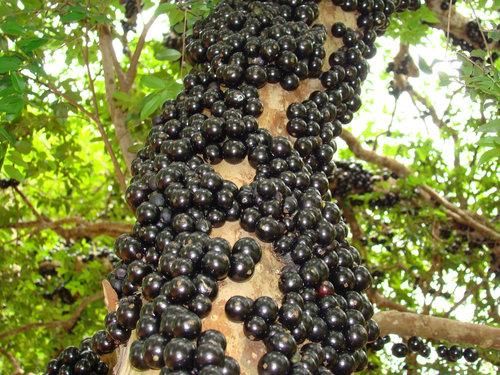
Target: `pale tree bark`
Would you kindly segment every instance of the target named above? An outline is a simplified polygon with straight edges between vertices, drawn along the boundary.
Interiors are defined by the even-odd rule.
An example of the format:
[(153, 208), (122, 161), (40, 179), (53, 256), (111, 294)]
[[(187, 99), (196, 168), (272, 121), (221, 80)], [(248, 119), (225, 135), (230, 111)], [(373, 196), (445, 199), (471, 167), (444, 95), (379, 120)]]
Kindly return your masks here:
[[(453, 220), (480, 232), (483, 236), (496, 242), (500, 242), (500, 234), (482, 217), (477, 214), (462, 209), (456, 206), (426, 184), (418, 186), (418, 191), (422, 198), (430, 203), (439, 205), (446, 214)], [(341, 137), (345, 142), (356, 157), (368, 162), (390, 170), (402, 177), (407, 177), (413, 173), (407, 166), (396, 160), (386, 156), (381, 155), (372, 150), (363, 147), (360, 141), (347, 129), (343, 129)]]
[[(240, 295), (255, 298), (262, 296), (270, 296), (279, 302), (282, 297), (278, 287), (279, 273), (284, 264), (282, 259), (277, 257), (272, 249), (272, 245), (259, 242), (263, 249), (263, 258), (256, 266), (253, 278), (243, 283), (237, 283), (228, 279), (219, 283), (219, 293), (213, 304), (210, 316), (203, 320), (203, 329), (216, 329), (220, 331), (226, 336), (228, 344), (226, 354), (235, 358), (240, 364), (242, 374), (249, 375), (257, 374), (257, 361), (265, 352), (265, 347), (263, 343), (250, 341), (244, 336), (242, 324), (231, 323), (225, 315), (224, 308), (226, 302), (231, 296)], [(281, 89), (279, 85), (269, 84), (259, 91), (260, 98), (264, 104), (264, 113), (258, 118), (259, 126), (269, 130), (273, 136), (285, 136), (291, 139), (285, 130), (286, 118), (286, 109), (291, 102), (299, 102), (307, 98), (312, 91), (323, 89), (318, 79), (312, 79), (302, 82), (297, 90), (288, 92)], [(223, 162), (213, 167), (224, 178), (232, 181), (239, 186), (250, 183), (255, 175), (255, 172), (246, 159), (236, 166)], [(324, 25), (328, 31), (334, 22), (343, 21), (347, 26), (355, 28), (355, 14), (343, 12), (340, 8), (334, 7), (331, 1), (323, 0), (320, 4), (320, 14), (318, 22)], [(141, 374), (146, 375), (159, 374), (158, 370), (138, 371), (131, 367), (128, 358), (131, 343), (136, 339), (134, 333), (126, 346), (119, 347), (114, 354), (116, 362), (112, 373), (122, 375)], [(245, 236), (253, 237), (258, 241), (254, 235), (243, 230), (237, 222), (227, 222), (223, 226), (212, 231), (211, 236), (218, 236), (227, 239), (231, 245), (238, 239)], [(105, 282), (104, 287), (108, 309), (111, 311), (116, 309), (117, 298), (114, 292)], [(340, 41), (329, 37), (325, 47), (327, 56), (340, 46)], [(401, 171), (408, 169), (403, 166)], [(325, 61), (326, 67), (329, 62)]]
[(131, 164), (136, 154), (129, 151), (133, 143), (130, 133), (127, 128), (126, 121), (126, 114), (123, 109), (117, 105), (114, 95), (118, 91), (116, 84), (117, 71), (115, 62), (116, 58), (112, 44), (112, 36), (109, 27), (105, 25), (101, 25), (98, 30), (99, 36), (99, 46), (101, 53), (105, 84), (106, 96), (111, 120), (114, 126), (116, 138), (129, 173)]
[(394, 334), (405, 337), (416, 336), (438, 341), (445, 341), (462, 344), (471, 345), (498, 350), (500, 349), (500, 328), (493, 327), (485, 325), (462, 322), (450, 319), (399, 311), (390, 310), (376, 313), (374, 317), (378, 324), (381, 330), (381, 335)]
[[(236, 359), (240, 364), (242, 374), (252, 375), (257, 373), (257, 361), (265, 352), (265, 347), (263, 343), (250, 341), (243, 335), (243, 326), (229, 321), (225, 315), (224, 308), (226, 302), (232, 295), (243, 295), (254, 299), (260, 296), (272, 296), (276, 301), (281, 301), (281, 294), (278, 287), (279, 273), (283, 265), (282, 260), (275, 255), (271, 244), (262, 243), (251, 233), (246, 232), (240, 227), (239, 222), (228, 222), (222, 226), (212, 231), (211, 236), (218, 236), (226, 239), (232, 244), (239, 238), (247, 236), (255, 238), (262, 246), (263, 258), (256, 266), (255, 273), (251, 279), (243, 283), (237, 283), (225, 278), (219, 285), (219, 294), (214, 302), (210, 316), (203, 320), (203, 329), (216, 329), (220, 331), (226, 336), (228, 343), (226, 353)], [(318, 79), (303, 81), (296, 91), (283, 91), (279, 85), (268, 84), (258, 92), (264, 105), (264, 111), (258, 119), (259, 127), (268, 129), (273, 136), (285, 136), (289, 138), (285, 128), (286, 120), (286, 109), (290, 103), (304, 100), (313, 90), (323, 89)], [(232, 181), (239, 186), (250, 183), (255, 176), (255, 172), (246, 159), (236, 166), (223, 162), (214, 166), (215, 170), (224, 178)], [(329, 0), (325, 0), (320, 3), (320, 22), (329, 30), (334, 22), (341, 21), (351, 27), (355, 27), (355, 19), (354, 14), (345, 12), (335, 7)], [(133, 369), (128, 360), (128, 353), (133, 336), (128, 345), (117, 350), (117, 362), (114, 370), (114, 374), (158, 374), (160, 371), (152, 371), (140, 372)], [(327, 55), (340, 46), (340, 41), (329, 38), (325, 47)], [(107, 287), (108, 301), (117, 301), (108, 295), (113, 293)], [(111, 310), (116, 307), (111, 304)]]
[[(466, 31), (466, 25), (471, 21), (479, 22), (479, 21), (476, 17), (471, 19), (459, 13), (454, 6), (453, 7), (450, 0), (449, 2), (450, 8), (447, 10), (441, 10), (440, 5), (443, 0), (426, 0), (427, 5), (436, 15), (438, 19), (438, 23), (429, 23), (429, 25), (443, 31), (447, 36), (451, 34), (458, 38), (465, 40), (476, 49), (484, 49), (475, 41), (471, 40)], [(492, 42), (488, 43), (483, 32), (482, 33), (482, 39), (488, 51), (498, 47), (498, 43)], [(472, 7), (472, 5), (469, 1), (467, 6)], [(474, 16), (475, 16), (475, 12), (473, 12)]]

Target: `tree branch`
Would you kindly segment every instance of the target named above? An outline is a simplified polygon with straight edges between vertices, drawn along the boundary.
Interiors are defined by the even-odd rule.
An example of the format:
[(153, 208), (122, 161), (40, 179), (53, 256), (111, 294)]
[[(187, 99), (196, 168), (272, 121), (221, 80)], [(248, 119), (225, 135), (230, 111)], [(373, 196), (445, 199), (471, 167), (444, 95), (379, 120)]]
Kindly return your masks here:
[(131, 88), (136, 76), (138, 67), (139, 59), (145, 44), (145, 41), (150, 28), (154, 23), (158, 16), (157, 14), (154, 14), (147, 23), (146, 23), (140, 36), (136, 47), (132, 56), (129, 68), (126, 74), (126, 84), (124, 87), (124, 91), (128, 91)]
[(378, 308), (382, 309), (386, 308), (397, 311), (402, 312), (411, 312), (407, 307), (389, 299), (379, 293), (375, 289), (371, 288), (366, 291), (367, 296), (372, 303), (376, 304)]
[[(90, 222), (78, 217), (73, 217), (54, 221), (44, 220), (39, 220), (24, 222), (19, 222), (8, 225), (1, 226), (0, 229), (5, 229), (9, 228), (16, 229), (31, 229), (33, 233), (49, 229), (54, 231), (62, 237), (68, 240), (71, 239), (91, 238), (103, 235), (114, 237), (116, 237), (123, 233), (130, 232), (133, 227), (129, 224), (103, 221), (99, 222)], [(68, 225), (72, 225), (72, 227), (65, 227)]]
[(25, 373), (25, 372), (20, 363), (14, 355), (6, 350), (0, 347), (0, 354), (4, 355), (9, 361), (11, 364), (14, 370), (12, 374), (13, 375), (21, 375)]
[(500, 349), (500, 328), (497, 328), (485, 325), (462, 322), (450, 319), (435, 317), (407, 312), (389, 310), (376, 313), (373, 318), (379, 325), (381, 331), (381, 335), (394, 334), (405, 337), (412, 336), (418, 336), (432, 340), (445, 341), (478, 346), (484, 348)]
[(122, 109), (116, 105), (114, 95), (116, 91), (115, 80), (116, 73), (113, 62), (113, 56), (114, 52), (112, 44), (111, 32), (107, 25), (100, 25), (98, 29), (99, 39), (99, 46), (102, 56), (102, 62), (104, 75), (106, 95), (111, 119), (115, 129), (115, 134), (128, 170), (130, 172), (131, 163), (136, 156), (128, 150), (132, 144), (132, 140), (126, 125), (126, 116)]
[(126, 185), (125, 176), (124, 176), (119, 163), (115, 154), (108, 136), (100, 119), (99, 108), (97, 100), (97, 97), (94, 85), (94, 80), (91, 73), (90, 69), (88, 56), (89, 52), (88, 45), (88, 36), (86, 32), (86, 38), (85, 47), (83, 50), (83, 55), (85, 63), (87, 74), (89, 81), (89, 86), (92, 96), (92, 100), (94, 108), (94, 114), (99, 131), (104, 142), (107, 150), (112, 160), (116, 176), (123, 194), (126, 190)]
[(450, 10), (443, 10), (440, 8), (441, 0), (426, 0), (427, 7), (435, 13), (439, 21), (438, 23), (427, 23), (432, 27), (443, 30), (446, 33), (447, 39), (450, 34), (457, 38), (465, 40), (476, 49), (483, 49), (490, 50), (495, 44), (496, 42), (488, 43), (484, 37), (484, 33), (481, 31), (484, 46), (474, 40), (471, 40), (467, 33), (467, 29), (466, 25), (472, 20), (457, 12), (454, 6), (450, 3)]
[(347, 205), (342, 204), (341, 207), (343, 214), (344, 219), (345, 219), (349, 226), (351, 230), (352, 235), (355, 242), (359, 242), (363, 237), (363, 233), (361, 228), (356, 218), (355, 213), (351, 207)]
[[(455, 206), (445, 198), (441, 196), (429, 186), (425, 185), (420, 185), (418, 190), (423, 199), (429, 202), (438, 204), (443, 206), (443, 211), (454, 220), (476, 230), (496, 242), (500, 242), (500, 234), (489, 225), (483, 224), (487, 221), (476, 214), (470, 213)], [(389, 169), (402, 177), (406, 177), (411, 174), (411, 170), (403, 164), (394, 159), (380, 155), (371, 150), (364, 148), (354, 135), (344, 128), (341, 137), (346, 143), (355, 156), (363, 160)]]
[(469, 284), (466, 291), (460, 300), (455, 303), (444, 315), (444, 317), (448, 318), (453, 312), (471, 296), (476, 288), (472, 287)]
[(27, 197), (18, 187), (19, 186), (14, 186), (13, 188), (29, 208), (37, 219), (40, 221), (45, 221), (46, 217), (38, 212), (38, 211), (33, 205)]
[(69, 318), (61, 320), (56, 320), (48, 322), (41, 322), (31, 323), (9, 330), (0, 333), (0, 340), (3, 340), (9, 337), (13, 336), (35, 329), (43, 328), (48, 329), (62, 329), (69, 332), (74, 328), (82, 314), (89, 305), (103, 298), (103, 292), (101, 291), (93, 295), (85, 297)]

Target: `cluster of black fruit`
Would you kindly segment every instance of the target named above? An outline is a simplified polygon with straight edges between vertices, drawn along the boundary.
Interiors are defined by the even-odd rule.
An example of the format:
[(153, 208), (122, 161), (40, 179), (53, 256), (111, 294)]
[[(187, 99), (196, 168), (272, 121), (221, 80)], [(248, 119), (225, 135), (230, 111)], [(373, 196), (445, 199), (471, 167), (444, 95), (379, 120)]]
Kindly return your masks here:
[[(420, 337), (412, 336), (405, 342), (394, 343), (391, 348), (391, 353), (398, 358), (405, 358), (408, 354), (415, 353), (423, 357), (428, 358), (431, 352), (431, 347), (423, 341)], [(475, 362), (479, 359), (479, 355), (476, 349), (470, 347), (463, 349), (456, 345), (448, 347), (444, 345), (438, 345), (435, 349), (438, 357), (446, 360), (450, 362), (456, 362), (463, 357), (467, 362), (471, 363)], [(374, 351), (382, 350), (386, 344), (390, 342), (390, 336), (384, 336), (367, 345), (367, 349)]]
[(440, 345), (435, 349), (439, 357), (450, 362), (456, 362), (463, 357), (467, 362), (474, 363), (479, 359), (479, 355), (476, 349), (469, 347), (464, 349), (456, 345), (451, 345), (453, 346), (448, 347), (444, 345)]
[(180, 34), (173, 28), (171, 28), (169, 32), (164, 36), (163, 44), (166, 48), (173, 49), (177, 50), (181, 52), (182, 48), (182, 34)]
[[(486, 43), (490, 44), (493, 43), (493, 40), (488, 32), (484, 30), (481, 30), (481, 26), (475, 21), (469, 21), (465, 26), (465, 32), (469, 40), (462, 39), (452, 34), (449, 35), (453, 45), (457, 46), (462, 49), (469, 52), (475, 49), (474, 44), (480, 46), (478, 47), (484, 50), (488, 48), (486, 48)], [(494, 51), (488, 58), (488, 60), (495, 61), (498, 57), (498, 52)], [(482, 60), (482, 58), (477, 56), (471, 56), (471, 60)]]
[(453, 45), (458, 47), (462, 50), (470, 52), (471, 51), (474, 49), (474, 46), (468, 41), (464, 39), (458, 37), (451, 33), (450, 32), (449, 38), (450, 38)]
[(343, 198), (351, 194), (363, 194), (372, 192), (375, 180), (373, 173), (363, 168), (362, 164), (348, 161), (336, 161), (336, 168), (330, 179), (331, 183), (330, 187), (331, 187), (333, 196), (340, 198)]
[(480, 25), (475, 21), (470, 21), (465, 26), (466, 30), (465, 30), (467, 35), (471, 41), (479, 45), (481, 49), (485, 49), (486, 45), (485, 46), (485, 41), (492, 44), (493, 40), (488, 34), (488, 32), (480, 29)]
[(20, 183), (18, 180), (11, 178), (9, 179), (0, 179), (0, 189), (7, 189), (13, 187), (17, 187)]
[(124, 33), (127, 34), (128, 31), (134, 30), (136, 23), (136, 19), (141, 7), (141, 0), (120, 0), (120, 4), (124, 5), (125, 9), (125, 19), (121, 21)]
[[(285, 263), (278, 286), (283, 295), (281, 306), (270, 298), (261, 297), (253, 301), (237, 296), (225, 307), (229, 317), (244, 322), (244, 332), (250, 340), (264, 340), (269, 351), (258, 361), (259, 374), (347, 374), (364, 369), (367, 362), (364, 346), (378, 337), (378, 326), (372, 318), (374, 308), (363, 293), (371, 284), (371, 275), (361, 263), (360, 253), (346, 241), (347, 229), (338, 206), (331, 202), (328, 178), (334, 170), (335, 139), (360, 107), (360, 87), (368, 72), (366, 60), (375, 54), (375, 37), (383, 33), (393, 12), (418, 8), (419, 1), (387, 0), (333, 1), (345, 11), (358, 11), (359, 33), (338, 22), (331, 29), (333, 36), (342, 39), (344, 46), (328, 57), (330, 69), (322, 71), (327, 31), (322, 25), (313, 24), (319, 13), (318, 1), (308, 0), (253, 1), (227, 0), (221, 2), (207, 19), (196, 23), (187, 41), (186, 56), (195, 67), (184, 79), (184, 88), (175, 101), (166, 101), (160, 115), (155, 117), (147, 143), (132, 164), (133, 177), (126, 194), (127, 201), (136, 213), (137, 221), (131, 234), (120, 236), (114, 245), (121, 262), (108, 278), (120, 298), (117, 310), (106, 317), (106, 330), (99, 331), (92, 337), (92, 348), (99, 355), (108, 353), (128, 341), (134, 327), (139, 338), (131, 346), (130, 361), (136, 368), (161, 368), (163, 374), (239, 374), (237, 362), (224, 355), (225, 342), (217, 331), (201, 332), (201, 319), (207, 315), (218, 290), (217, 282), (229, 277), (236, 281), (248, 280), (260, 258), (261, 249), (253, 239), (243, 238), (231, 246), (223, 239), (209, 237), (211, 231), (229, 221), (238, 221), (243, 229), (256, 235), (263, 242), (272, 243), (275, 252)], [(278, 83), (286, 90), (294, 90), (306, 78), (319, 78), (325, 91), (315, 91), (305, 101), (291, 104), (287, 110), (288, 123), (282, 125), (295, 140), (272, 136), (267, 130), (259, 128), (256, 118), (264, 111), (258, 89), (269, 83)], [(238, 165), (245, 157), (255, 170), (255, 180), (239, 188), (216, 173), (211, 165), (224, 161)], [(297, 353), (297, 347), (306, 340), (312, 341)]]
[(104, 375), (108, 374), (109, 368), (107, 364), (101, 361), (99, 356), (91, 349), (92, 341), (88, 338), (82, 341), (79, 348), (71, 346), (63, 350), (56, 359), (51, 360), (48, 365), (46, 370), (46, 374), (55, 375), (85, 375), (89, 374)]
[(409, 75), (409, 71), (408, 66), (413, 63), (411, 56), (409, 54), (405, 54), (403, 58), (399, 60), (397, 64), (394, 62), (390, 62), (387, 67), (386, 69), (386, 73), (393, 72), (396, 74), (407, 75)]
[(401, 198), (399, 194), (396, 192), (388, 192), (386, 193), (385, 193), (379, 197), (370, 200), (368, 203), (371, 208), (379, 208), (377, 209), (389, 208), (393, 207), (398, 203), (399, 203)]
[[(383, 180), (388, 180), (390, 177), (397, 178), (395, 174), (384, 173), (379, 177), (364, 169), (360, 163), (352, 162), (337, 161), (335, 169), (329, 178), (329, 182), (332, 195), (336, 198), (342, 198), (344, 199), (350, 195), (355, 194), (360, 195), (373, 192), (373, 188), (376, 181)], [(399, 202), (400, 198), (399, 194), (395, 192), (387, 192), (378, 197), (369, 200), (368, 205), (372, 208), (387, 208), (392, 207)], [(365, 203), (362, 199), (350, 198), (351, 205), (361, 205)]]
[[(52, 301), (59, 299), (63, 304), (73, 304), (76, 300), (76, 299), (65, 285), (67, 283), (59, 278), (55, 278), (58, 274), (57, 270), (59, 266), (58, 262), (53, 260), (50, 256), (39, 263), (38, 268), (38, 274), (42, 277), (34, 282), (36, 286), (45, 289), (43, 293), (43, 298)], [(82, 263), (87, 263), (97, 259), (108, 259), (112, 264), (116, 264), (118, 260), (117, 256), (107, 248), (101, 248), (90, 253), (82, 255), (75, 254)], [(66, 246), (56, 246), (51, 252), (66, 250)], [(51, 290), (47, 290), (52, 285), (57, 284)]]
[(402, 92), (401, 88), (399, 86), (394, 79), (389, 82), (388, 89), (388, 93), (396, 99), (399, 97)]
[(451, 0), (451, 4), (449, 0), (443, 0), (440, 4), (440, 9), (444, 11), (449, 10), (451, 6), (455, 5), (457, 0)]
[[(420, 337), (412, 336), (405, 342), (394, 343), (391, 348), (391, 352), (394, 356), (398, 358), (402, 358), (406, 357), (410, 353), (415, 353), (426, 358), (430, 355), (431, 349)], [(386, 344), (390, 342), (390, 336), (384, 336), (380, 337), (372, 343), (368, 344), (367, 347), (369, 350), (376, 351), (382, 350)]]

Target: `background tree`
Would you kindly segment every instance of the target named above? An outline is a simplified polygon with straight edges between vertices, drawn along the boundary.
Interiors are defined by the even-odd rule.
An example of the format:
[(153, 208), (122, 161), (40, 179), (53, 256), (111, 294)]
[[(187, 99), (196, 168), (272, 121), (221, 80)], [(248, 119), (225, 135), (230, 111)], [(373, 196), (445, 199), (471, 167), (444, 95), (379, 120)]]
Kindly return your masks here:
[[(8, 1), (0, 5), (0, 163), (2, 176), (0, 198), (1, 253), (0, 372), (40, 372), (41, 366), (62, 349), (101, 328), (104, 314), (100, 284), (116, 260), (111, 251), (114, 236), (130, 230), (133, 216), (122, 199), (134, 154), (141, 147), (149, 128), (148, 119), (168, 98), (174, 98), (181, 88), (180, 79), (190, 68), (184, 58), (185, 39), (195, 20), (209, 12), (212, 2), (157, 3), (72, 1), (66, 2)], [(379, 51), (363, 93), (364, 106), (349, 130), (343, 131), (339, 157), (350, 161), (341, 163), (331, 188), (342, 207), (353, 238), (377, 281), (369, 294), (376, 307), (496, 326), (498, 321), (499, 236), (495, 226), (498, 215), (497, 180), (497, 159), (499, 148), (497, 108), (499, 93), (498, 62), (492, 63), (498, 39), (494, 17), (498, 4), (472, 1), (453, 3), (430, 1), (415, 12), (399, 13), (384, 38), (378, 40)], [(464, 360), (454, 362), (413, 354), (397, 361), (388, 350), (370, 356), (371, 367), (387, 371), (437, 371), (491, 373), (498, 362), (498, 342), (485, 345), (479, 330), (458, 345), (480, 347), (481, 360), (469, 366)], [(433, 346), (457, 344), (454, 340), (427, 335)], [(391, 336), (395, 343), (422, 332), (395, 331), (405, 337)]]

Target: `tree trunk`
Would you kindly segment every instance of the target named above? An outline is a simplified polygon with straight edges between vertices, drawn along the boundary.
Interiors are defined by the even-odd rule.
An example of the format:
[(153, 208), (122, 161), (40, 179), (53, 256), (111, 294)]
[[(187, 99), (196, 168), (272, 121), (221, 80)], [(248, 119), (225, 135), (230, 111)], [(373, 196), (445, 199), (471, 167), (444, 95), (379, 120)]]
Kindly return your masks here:
[[(231, 296), (238, 295), (246, 296), (254, 299), (261, 296), (269, 296), (278, 301), (282, 299), (278, 286), (279, 272), (283, 266), (282, 262), (273, 254), (272, 245), (259, 241), (263, 251), (263, 257), (256, 267), (253, 277), (244, 283), (239, 283), (226, 279), (219, 284), (219, 293), (213, 304), (210, 315), (203, 320), (203, 329), (216, 329), (220, 331), (226, 336), (228, 344), (226, 354), (236, 359), (241, 367), (241, 373), (248, 375), (257, 374), (257, 363), (259, 359), (265, 352), (265, 347), (262, 341), (255, 342), (249, 340), (244, 336), (242, 324), (230, 322), (225, 315), (224, 308), (226, 302)], [(284, 136), (290, 138), (285, 127), (287, 121), (286, 110), (291, 103), (301, 101), (308, 97), (310, 93), (316, 90), (324, 90), (318, 79), (309, 79), (301, 82), (299, 88), (293, 91), (284, 91), (279, 84), (268, 84), (258, 91), (264, 106), (264, 112), (257, 118), (260, 128), (268, 129), (273, 136)], [(223, 178), (232, 181), (239, 187), (252, 181), (255, 175), (255, 171), (246, 160), (236, 166), (224, 161), (214, 166), (215, 171), (221, 174)], [(355, 14), (344, 12), (338, 7), (334, 6), (330, 0), (323, 0), (320, 4), (320, 14), (317, 22), (322, 24), (329, 30), (334, 22), (343, 22), (350, 27), (355, 27)], [(237, 222), (228, 222), (220, 228), (213, 229), (211, 237), (222, 237), (229, 241), (231, 245), (239, 238), (247, 236), (254, 238), (258, 241), (256, 236), (243, 230)], [(118, 349), (118, 357), (114, 373), (122, 375), (133, 374), (157, 374), (160, 372), (151, 370), (146, 372), (134, 370), (128, 360), (128, 353), (130, 346), (134, 339), (132, 336), (127, 347)], [(339, 39), (328, 38), (325, 47), (327, 56), (342, 45)], [(325, 58), (324, 69), (328, 69), (328, 62)]]
[[(209, 316), (203, 320), (203, 329), (216, 329), (220, 331), (226, 336), (228, 344), (226, 354), (236, 359), (240, 365), (242, 374), (250, 375), (257, 374), (257, 363), (259, 359), (265, 352), (264, 343), (251, 341), (244, 336), (242, 324), (230, 322), (225, 315), (224, 308), (226, 302), (231, 296), (238, 295), (246, 296), (254, 299), (261, 296), (270, 296), (277, 300), (282, 300), (278, 286), (279, 273), (283, 265), (282, 261), (278, 259), (272, 250), (272, 245), (259, 242), (263, 250), (263, 258), (256, 266), (253, 278), (243, 283), (239, 283), (226, 279), (219, 284), (219, 294), (213, 303), (212, 310)], [(260, 98), (264, 104), (264, 112), (258, 119), (259, 127), (268, 129), (273, 136), (284, 136), (290, 138), (285, 127), (287, 121), (286, 110), (290, 103), (303, 101), (310, 93), (316, 90), (324, 90), (318, 79), (309, 79), (302, 82), (297, 90), (291, 91), (286, 91), (276, 84), (268, 84), (263, 88), (259, 90)], [(319, 18), (316, 22), (324, 25), (329, 32), (334, 22), (342, 22), (352, 28), (356, 27), (356, 14), (344, 12), (340, 8), (333, 5), (331, 0), (323, 0), (320, 4), (320, 13)], [(256, 173), (246, 160), (235, 166), (224, 161), (213, 168), (225, 178), (232, 181), (239, 186), (250, 183)], [(158, 374), (159, 371), (137, 371), (132, 368), (128, 359), (128, 355), (131, 343), (134, 339), (134, 334), (127, 345), (116, 350), (117, 358), (113, 373), (122, 375), (137, 374)], [(220, 228), (214, 229), (210, 235), (222, 237), (229, 241), (231, 245), (239, 238), (247, 236), (257, 239), (254, 235), (243, 230), (237, 222), (228, 222)], [(404, 313), (390, 311), (376, 314), (375, 319), (381, 321), (384, 332), (400, 333), (397, 329), (386, 320), (391, 316)], [(406, 321), (416, 321), (421, 317), (417, 314), (397, 315), (399, 326), (408, 328), (401, 333), (409, 335), (413, 327), (407, 327)], [(329, 37), (325, 47), (327, 56), (341, 45), (341, 40)], [(439, 329), (440, 334), (444, 334), (446, 329), (453, 326), (454, 321), (446, 320), (449, 322)], [(412, 333), (425, 337), (426, 330)], [(324, 65), (327, 70), (329, 60), (325, 59)], [(441, 326), (441, 321), (436, 321), (437, 326)], [(429, 330), (429, 337), (434, 336)]]

